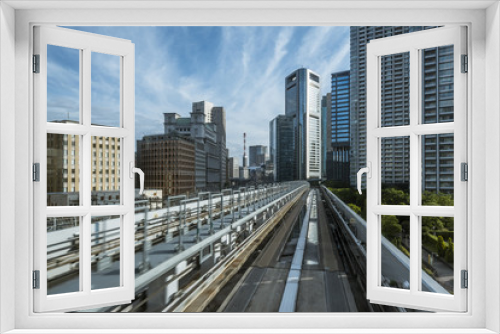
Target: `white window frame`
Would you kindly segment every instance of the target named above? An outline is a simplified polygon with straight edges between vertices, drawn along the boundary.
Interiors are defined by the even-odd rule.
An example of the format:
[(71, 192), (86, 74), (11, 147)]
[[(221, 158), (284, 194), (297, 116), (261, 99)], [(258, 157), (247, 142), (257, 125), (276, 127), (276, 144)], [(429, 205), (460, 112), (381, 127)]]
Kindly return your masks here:
[[(466, 235), (467, 217), (467, 182), (461, 180), (461, 163), (467, 163), (467, 128), (466, 124), (467, 106), (467, 73), (461, 73), (461, 55), (466, 55), (466, 27), (460, 26), (439, 28), (373, 40), (367, 46), (367, 163), (370, 169), (367, 181), (367, 297), (371, 302), (427, 310), (440, 310), (464, 312), (467, 308), (467, 290), (461, 288), (461, 270), (467, 270), (467, 239)], [(455, 245), (454, 268), (454, 294), (435, 293), (423, 292), (422, 287), (423, 277), (427, 276), (421, 269), (421, 251), (422, 247), (421, 220), (424, 216), (437, 216), (454, 217), (454, 237)], [(422, 124), (422, 50), (448, 45), (453, 45), (454, 75), (454, 122)], [(422, 188), (422, 136), (429, 134), (454, 134), (454, 206), (426, 206), (421, 204)], [(382, 265), (382, 250), (381, 219), (382, 215), (408, 216), (410, 220), (410, 230), (409, 289), (385, 287), (381, 285)], [(405, 52), (409, 54), (410, 86), (409, 124), (404, 126), (382, 126), (381, 83), (382, 78), (381, 57)], [(410, 142), (409, 162), (410, 166), (410, 205), (382, 205), (381, 180), (381, 139), (407, 136)]]
[[(34, 198), (34, 270), (38, 270), (40, 279), (39, 288), (34, 290), (34, 312), (68, 311), (87, 309), (104, 305), (128, 303), (135, 298), (134, 259), (135, 228), (134, 181), (132, 177), (122, 177), (120, 187), (121, 205), (96, 206), (91, 204), (91, 167), (92, 137), (111, 136), (121, 139), (125, 163), (121, 175), (129, 175), (135, 159), (134, 154), (135, 141), (134, 90), (135, 51), (134, 44), (127, 40), (51, 26), (34, 26), (34, 53), (40, 56), (39, 73), (33, 73), (34, 95), (34, 162), (40, 163), (40, 181), (33, 184)], [(47, 295), (47, 240), (46, 223), (47, 217), (79, 217), (79, 290), (75, 292)], [(47, 122), (47, 45), (54, 45), (79, 51), (79, 86), (80, 96), (78, 124)], [(49, 134), (81, 135), (80, 146), (80, 206), (47, 206), (47, 136)], [(117, 287), (102, 289), (91, 289), (91, 232), (92, 216), (120, 216), (120, 281)], [(118, 56), (120, 63), (120, 96), (119, 127), (96, 126), (91, 123), (91, 65), (93, 52)], [(74, 155), (71, 164), (76, 164)]]
[[(89, 333), (113, 332), (145, 333), (147, 328), (160, 329), (166, 333), (180, 332), (179, 328), (191, 328), (194, 333), (210, 333), (233, 332), (237, 329), (253, 328), (255, 332), (301, 332), (341, 332), (349, 327), (351, 333), (415, 333), (442, 332), (491, 333), (500, 332), (499, 238), (500, 203), (500, 176), (497, 169), (500, 164), (500, 119), (497, 112), (500, 108), (500, 12), (497, 1), (467, 1), (453, 2), (436, 0), (431, 2), (401, 1), (396, 2), (370, 1), (368, 8), (365, 1), (342, 1), (320, 2), (307, 1), (229, 2), (184, 2), (168, 1), (151, 3), (94, 1), (64, 2), (39, 1), (35, 2), (7, 1), (0, 3), (0, 66), (2, 73), (0, 80), (0, 164), (0, 236), (1, 240), (0, 257), (0, 328), (2, 332), (16, 329), (15, 333), (41, 333), (43, 328), (66, 333), (77, 332), (71, 328), (90, 328)], [(467, 313), (407, 314), (226, 314), (85, 314), (76, 316), (71, 314), (32, 314), (32, 291), (30, 287), (32, 260), (30, 256), (33, 212), (25, 208), (32, 206), (32, 184), (30, 180), (33, 131), (32, 108), (30, 81), (31, 32), (33, 24), (94, 25), (236, 25), (412, 25), (465, 24), (469, 26), (469, 48), (471, 75), (469, 79), (469, 127), (470, 177), (475, 180), (468, 191), (470, 201), (468, 215), (474, 230), (469, 227), (473, 247), (468, 246), (470, 279), (468, 294), (470, 307)], [(488, 266), (485, 265), (485, 254), (489, 254)], [(135, 9), (116, 8), (121, 6), (127, 6)], [(139, 323), (144, 328), (135, 330)], [(12, 189), (16, 190), (12, 199)]]

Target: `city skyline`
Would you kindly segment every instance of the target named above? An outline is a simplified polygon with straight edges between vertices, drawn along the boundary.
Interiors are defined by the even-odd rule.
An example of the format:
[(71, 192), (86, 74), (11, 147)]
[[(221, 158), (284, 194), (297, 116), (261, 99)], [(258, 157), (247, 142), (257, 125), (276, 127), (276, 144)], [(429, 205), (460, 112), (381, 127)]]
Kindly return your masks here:
[[(268, 132), (267, 121), (284, 112), (283, 82), (286, 75), (300, 67), (310, 68), (323, 77), (329, 77), (331, 72), (349, 69), (349, 27), (69, 27), (73, 29), (132, 40), (136, 47), (136, 139), (147, 135), (163, 133), (163, 112), (175, 112), (184, 117), (189, 117), (192, 102), (206, 100), (225, 107), (227, 114), (227, 146), (230, 156), (243, 156), (242, 133), (247, 132), (247, 145), (268, 145)], [(117, 94), (99, 95), (99, 89), (92, 98), (98, 102), (104, 116), (116, 106)], [(54, 74), (54, 78), (66, 84), (51, 87), (56, 95), (64, 90), (68, 93), (68, 71), (60, 68)], [(92, 76), (93, 85), (109, 89), (116, 76)], [(76, 100), (61, 95), (59, 100), (67, 109), (78, 108)], [(110, 63), (93, 64), (92, 71), (105, 74)], [(321, 86), (322, 95), (330, 91), (328, 83)], [(63, 65), (70, 63), (69, 59), (63, 61)], [(262, 123), (262, 119), (266, 120), (266, 127)]]

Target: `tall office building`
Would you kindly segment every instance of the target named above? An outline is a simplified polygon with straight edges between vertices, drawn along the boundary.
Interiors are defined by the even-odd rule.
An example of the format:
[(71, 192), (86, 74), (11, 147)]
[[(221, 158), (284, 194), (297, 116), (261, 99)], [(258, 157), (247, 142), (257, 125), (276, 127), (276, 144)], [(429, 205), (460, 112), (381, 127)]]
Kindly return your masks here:
[(190, 117), (184, 118), (175, 113), (164, 113), (164, 133), (168, 135), (177, 134), (195, 139), (195, 172), (196, 188), (199, 190), (205, 190), (216, 191), (225, 186), (226, 178), (227, 150), (225, 146), (226, 139), (225, 124), (225, 112), (223, 107), (214, 107), (212, 103), (205, 101), (201, 101), (192, 103), (192, 111)]
[(228, 163), (229, 179), (231, 180), (235, 180), (239, 179), (239, 165), (238, 158), (236, 157), (229, 157), (228, 159)]
[(332, 105), (331, 92), (322, 97), (321, 106), (321, 110), (322, 116), (321, 115), (322, 126), (321, 135), (322, 169), (322, 179), (332, 179), (332, 167), (333, 163), (332, 154), (331, 138), (332, 134), (332, 125), (331, 121)]
[(154, 135), (144, 136), (142, 140), (137, 141), (137, 166), (142, 169), (145, 174), (145, 189), (162, 189), (164, 195), (168, 196), (172, 196), (191, 193), (195, 191), (195, 143), (193, 139), (176, 135)]
[(295, 161), (296, 157), (295, 142), (295, 137), (294, 118), (286, 115), (279, 115), (270, 122), (270, 159), (273, 166), (274, 181), (279, 182), (290, 181), (295, 180), (295, 175), (296, 165)]
[[(351, 186), (355, 186), (357, 171), (366, 165), (366, 45), (370, 40), (435, 28), (422, 26), (406, 27), (401, 26), (385, 27), (365, 26), (367, 27), (350, 27), (350, 65), (351, 69), (350, 82), (350, 136), (351, 140), (350, 173)], [(453, 66), (452, 47), (448, 46), (423, 50), (423, 81), (424, 87), (422, 99), (424, 123), (453, 121)], [(381, 82), (382, 126), (409, 125), (409, 53), (403, 53), (382, 57), (381, 62), (383, 76)], [(423, 166), (423, 189), (435, 192), (451, 192), (453, 188), (453, 135), (424, 136), (422, 146)], [(381, 145), (381, 171), (382, 183), (407, 187), (409, 182), (409, 138), (405, 137), (383, 138)]]
[(259, 166), (259, 167), (265, 163), (267, 159), (267, 146), (261, 145), (252, 145), (254, 146), (249, 146), (249, 163), (250, 167), (255, 166)]
[(285, 78), (285, 114), (293, 119), (293, 123), (295, 135), (295, 159), (294, 178), (301, 180), (317, 180), (321, 179), (321, 104), (320, 76), (308, 69), (302, 68), (293, 72)]
[(226, 115), (224, 107), (213, 107), (211, 113), (211, 122), (216, 125), (217, 147), (217, 152), (219, 160), (220, 166), (220, 178), (219, 176), (220, 190), (226, 186), (227, 178), (227, 166), (228, 150), (226, 147)]
[(342, 183), (349, 184), (349, 177), (350, 173), (349, 164), (350, 136), (350, 119), (349, 115), (350, 111), (349, 107), (350, 95), (350, 71), (341, 71), (343, 72), (332, 73), (331, 78), (331, 137), (329, 138), (332, 151), (331, 180)]

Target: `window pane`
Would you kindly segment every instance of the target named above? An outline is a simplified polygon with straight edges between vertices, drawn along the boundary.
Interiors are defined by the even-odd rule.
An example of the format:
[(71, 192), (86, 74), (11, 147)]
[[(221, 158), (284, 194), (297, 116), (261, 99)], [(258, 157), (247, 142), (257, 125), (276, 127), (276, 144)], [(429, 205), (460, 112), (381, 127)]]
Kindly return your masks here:
[(100, 53), (92, 52), (91, 77), (91, 97), (92, 101), (91, 116), (91, 121), (93, 125), (109, 126), (116, 127), (120, 127), (120, 72), (121, 64), (119, 56), (109, 55)]
[(409, 65), (409, 52), (384, 56), (381, 57), (381, 89), (380, 93), (381, 113), (381, 118), (380, 123), (382, 127), (400, 126), (409, 125), (410, 72)]
[(117, 205), (121, 204), (120, 197), (120, 155), (121, 139), (113, 137), (100, 137), (92, 136), (91, 165), (92, 174), (91, 181), (91, 201), (92, 205)]
[(80, 120), (80, 50), (51, 45), (47, 45), (47, 122), (74, 122), (78, 123)]
[(81, 136), (76, 135), (54, 134), (47, 134), (47, 206), (76, 206), (80, 205), (80, 146)]
[(426, 124), (429, 123), (452, 122), (454, 118), (454, 72), (453, 45), (422, 50), (422, 123)]
[(91, 285), (92, 289), (99, 289), (116, 287), (120, 287), (120, 258), (121, 250), (120, 248), (121, 216), (104, 216), (102, 217), (92, 217), (91, 229), (92, 233), (92, 264)]
[(430, 135), (422, 136), (422, 205), (443, 206), (454, 206), (454, 200), (454, 134), (442, 134), (440, 135)]
[[(409, 271), (410, 245), (410, 218), (407, 216), (381, 216), (381, 231), (382, 235), (381, 242), (381, 268), (382, 286), (396, 288), (409, 289), (410, 285)], [(399, 260), (402, 258), (407, 261)], [(403, 265), (406, 262), (407, 266)]]
[(49, 295), (73, 292), (79, 291), (79, 286), (80, 240), (79, 236), (80, 228), (80, 217), (53, 217), (47, 219), (47, 294)]
[(410, 171), (409, 161), (410, 151), (409, 136), (395, 137), (381, 138), (381, 190), (382, 188), (381, 200), (383, 205), (410, 205), (409, 193)]
[(422, 227), (422, 290), (439, 293), (449, 293), (453, 294), (454, 282), (454, 218), (450, 217), (421, 217)]

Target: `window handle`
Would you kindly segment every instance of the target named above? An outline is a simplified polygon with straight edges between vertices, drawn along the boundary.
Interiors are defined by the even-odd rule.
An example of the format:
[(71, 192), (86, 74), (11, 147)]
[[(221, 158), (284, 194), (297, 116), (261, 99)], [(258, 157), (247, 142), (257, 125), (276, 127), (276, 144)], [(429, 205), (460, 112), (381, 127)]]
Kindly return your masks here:
[(362, 194), (361, 186), (362, 184), (361, 180), (362, 176), (362, 174), (366, 173), (367, 174), (367, 178), (371, 178), (371, 162), (369, 162), (368, 161), (367, 166), (368, 167), (362, 168), (357, 172), (357, 189), (360, 195), (361, 194)]
[(144, 172), (139, 168), (134, 167), (134, 162), (130, 162), (129, 164), (130, 178), (133, 179), (135, 173), (139, 174), (140, 180), (140, 189), (139, 194), (142, 195), (144, 191)]

